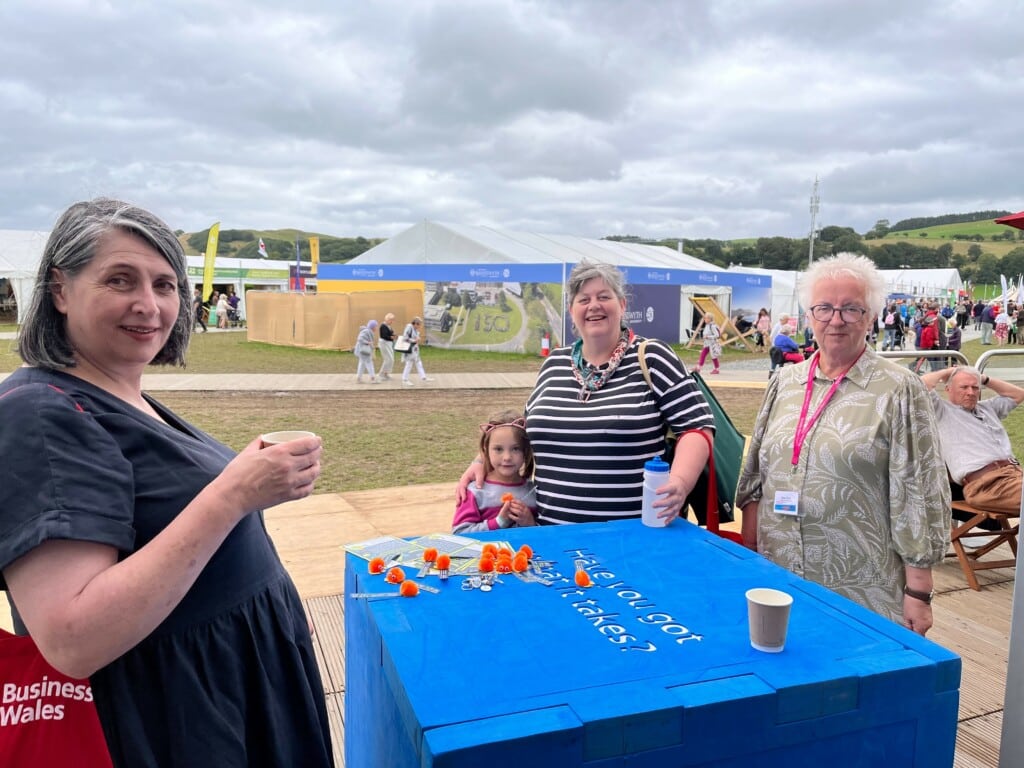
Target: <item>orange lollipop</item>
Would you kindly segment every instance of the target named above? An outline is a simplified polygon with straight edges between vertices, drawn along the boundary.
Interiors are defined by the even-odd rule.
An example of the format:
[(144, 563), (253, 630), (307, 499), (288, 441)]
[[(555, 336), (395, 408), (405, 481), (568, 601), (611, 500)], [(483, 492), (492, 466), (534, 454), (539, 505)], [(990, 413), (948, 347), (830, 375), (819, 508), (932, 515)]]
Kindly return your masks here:
[(437, 548), (429, 547), (424, 550), (423, 554), (423, 558), (424, 562), (430, 563), (435, 561), (438, 557), (438, 553)]
[(583, 570), (577, 570), (575, 574), (575, 583), (581, 587), (588, 587), (592, 586), (592, 582), (587, 572)]
[(496, 557), (498, 550), (497, 546), (493, 543), (484, 543), (482, 550), (483, 555), (489, 554)]
[(529, 559), (533, 557), (533, 550), (528, 544), (524, 544), (519, 547), (518, 554), (523, 554)]
[(525, 554), (520, 553), (516, 555), (512, 562), (512, 570), (519, 573), (525, 572), (529, 567), (529, 561)]
[(478, 566), (479, 572), (488, 573), (495, 570), (495, 560), (491, 557), (482, 557), (479, 562)]
[(512, 570), (512, 564), (510, 560), (500, 560), (495, 564), (495, 571), (499, 573), (510, 573)]
[(383, 572), (385, 568), (385, 560), (381, 557), (374, 557), (369, 562), (368, 569), (370, 574), (379, 574)]
[(510, 502), (516, 497), (511, 493), (506, 493), (501, 496), (501, 500), (502, 504)]
[(417, 583), (411, 580), (404, 580), (400, 586), (400, 595), (404, 597), (413, 597), (419, 594), (419, 587)]
[(435, 563), (435, 567), (439, 570), (445, 570), (450, 568), (451, 559), (448, 554), (441, 554), (437, 556)]
[(386, 576), (386, 580), (388, 583), (399, 584), (405, 580), (405, 572), (399, 567), (395, 566), (389, 570)]

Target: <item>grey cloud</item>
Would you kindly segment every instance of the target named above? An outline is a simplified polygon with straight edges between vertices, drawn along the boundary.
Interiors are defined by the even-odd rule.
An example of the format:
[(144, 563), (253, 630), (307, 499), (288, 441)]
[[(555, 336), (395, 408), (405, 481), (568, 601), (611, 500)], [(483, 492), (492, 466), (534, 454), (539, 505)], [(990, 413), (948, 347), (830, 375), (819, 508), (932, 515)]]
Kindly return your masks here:
[(804, 236), (809, 226), (808, 198), (815, 174), (822, 178), (822, 222), (867, 230), (877, 219), (1023, 206), (1017, 183), (1024, 60), (1014, 35), (1017, 8), (994, 0), (822, 2), (807, 0), (659, 0), (635, 4), (608, 0), (450, 0), (341, 4), (318, 0), (153, 4), (85, 3), (74, 0), (9, 0), (0, 7), (1, 196), (0, 227), (46, 228), (69, 201), (97, 194), (116, 194), (149, 206), (175, 226), (196, 231), (219, 219), (225, 227), (301, 228), (341, 235), (387, 236), (424, 218), (585, 235), (632, 234), (660, 237)]

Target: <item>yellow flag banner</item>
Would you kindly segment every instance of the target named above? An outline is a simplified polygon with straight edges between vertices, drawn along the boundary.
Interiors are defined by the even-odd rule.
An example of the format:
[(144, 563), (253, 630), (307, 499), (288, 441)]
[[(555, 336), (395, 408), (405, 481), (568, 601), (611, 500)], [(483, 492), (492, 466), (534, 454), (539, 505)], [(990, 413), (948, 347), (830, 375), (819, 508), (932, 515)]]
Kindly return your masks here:
[(219, 231), (219, 221), (210, 227), (204, 263), (203, 278), (203, 294), (206, 300), (209, 300), (212, 294), (216, 254), (218, 245)]
[(319, 256), (319, 237), (311, 237), (309, 241), (311, 257), (311, 273), (314, 277), (317, 275)]

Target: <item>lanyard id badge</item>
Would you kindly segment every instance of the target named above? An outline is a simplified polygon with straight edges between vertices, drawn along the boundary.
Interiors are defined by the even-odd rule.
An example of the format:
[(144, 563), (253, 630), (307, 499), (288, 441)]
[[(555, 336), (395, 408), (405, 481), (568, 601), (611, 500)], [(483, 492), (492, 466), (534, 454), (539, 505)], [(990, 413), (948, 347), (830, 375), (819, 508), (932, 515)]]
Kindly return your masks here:
[(773, 506), (773, 510), (776, 514), (792, 516), (798, 516), (799, 512), (799, 492), (795, 491), (776, 491)]

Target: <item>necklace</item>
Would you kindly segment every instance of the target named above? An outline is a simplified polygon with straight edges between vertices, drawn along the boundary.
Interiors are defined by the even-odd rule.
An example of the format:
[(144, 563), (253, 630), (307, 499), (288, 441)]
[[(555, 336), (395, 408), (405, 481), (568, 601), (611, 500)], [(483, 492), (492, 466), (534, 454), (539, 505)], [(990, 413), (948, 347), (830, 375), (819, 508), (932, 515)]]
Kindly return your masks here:
[(634, 333), (629, 328), (623, 328), (618, 342), (607, 364), (603, 366), (594, 366), (584, 361), (582, 352), (583, 340), (578, 338), (573, 345), (571, 359), (571, 367), (573, 376), (580, 385), (581, 389), (578, 397), (581, 402), (587, 402), (593, 392), (599, 390), (611, 377), (619, 365), (629, 345), (635, 337)]

